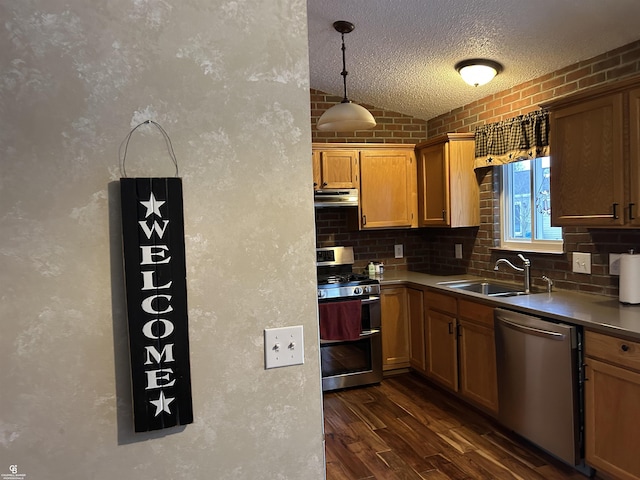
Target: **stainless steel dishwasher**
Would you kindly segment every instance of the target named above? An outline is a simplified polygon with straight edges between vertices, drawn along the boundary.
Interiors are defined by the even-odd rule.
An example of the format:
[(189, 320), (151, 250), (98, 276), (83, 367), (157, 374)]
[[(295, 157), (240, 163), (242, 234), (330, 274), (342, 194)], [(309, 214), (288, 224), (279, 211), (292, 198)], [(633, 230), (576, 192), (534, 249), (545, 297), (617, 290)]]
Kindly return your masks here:
[(497, 308), (495, 312), (495, 331), (498, 377), (499, 419), (502, 424), (558, 458), (573, 466), (580, 465), (582, 456), (581, 402), (580, 359), (581, 331), (578, 327), (546, 321), (536, 317)]

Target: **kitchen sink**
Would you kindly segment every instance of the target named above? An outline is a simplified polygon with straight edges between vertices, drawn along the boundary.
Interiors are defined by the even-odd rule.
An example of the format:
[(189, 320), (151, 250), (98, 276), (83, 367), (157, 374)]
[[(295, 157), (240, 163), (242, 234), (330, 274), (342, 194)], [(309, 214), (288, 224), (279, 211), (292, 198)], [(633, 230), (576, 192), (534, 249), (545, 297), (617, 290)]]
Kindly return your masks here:
[(438, 285), (446, 286), (453, 289), (477, 293), (492, 297), (506, 297), (511, 296), (526, 295), (523, 289), (523, 287), (501, 283), (490, 280), (463, 280), (459, 281), (441, 282)]

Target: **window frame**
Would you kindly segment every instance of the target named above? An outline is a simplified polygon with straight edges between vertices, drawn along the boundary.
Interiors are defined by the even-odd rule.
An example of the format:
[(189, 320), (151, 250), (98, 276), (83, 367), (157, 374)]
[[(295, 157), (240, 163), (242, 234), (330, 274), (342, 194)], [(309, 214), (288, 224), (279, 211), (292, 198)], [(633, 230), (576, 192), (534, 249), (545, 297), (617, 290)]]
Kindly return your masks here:
[[(564, 253), (564, 238), (561, 240), (539, 240), (535, 239), (535, 199), (533, 193), (531, 197), (531, 223), (532, 231), (531, 238), (519, 240), (509, 239), (510, 214), (510, 210), (507, 204), (507, 195), (508, 179), (506, 179), (506, 164), (497, 169), (500, 201), (500, 207), (499, 228), (500, 232), (499, 249), (504, 250), (524, 252), (561, 254)], [(532, 174), (530, 183), (535, 184), (534, 176)], [(531, 191), (535, 192), (533, 185)]]

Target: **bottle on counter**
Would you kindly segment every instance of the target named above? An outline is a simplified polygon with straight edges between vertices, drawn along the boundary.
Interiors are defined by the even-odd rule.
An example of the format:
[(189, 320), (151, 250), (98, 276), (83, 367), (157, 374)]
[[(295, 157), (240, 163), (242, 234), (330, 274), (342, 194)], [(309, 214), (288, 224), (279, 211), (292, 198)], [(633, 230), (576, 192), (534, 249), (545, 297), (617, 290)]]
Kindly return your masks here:
[(371, 261), (368, 266), (368, 272), (369, 276), (375, 276), (376, 270), (376, 269), (375, 265), (373, 261)]

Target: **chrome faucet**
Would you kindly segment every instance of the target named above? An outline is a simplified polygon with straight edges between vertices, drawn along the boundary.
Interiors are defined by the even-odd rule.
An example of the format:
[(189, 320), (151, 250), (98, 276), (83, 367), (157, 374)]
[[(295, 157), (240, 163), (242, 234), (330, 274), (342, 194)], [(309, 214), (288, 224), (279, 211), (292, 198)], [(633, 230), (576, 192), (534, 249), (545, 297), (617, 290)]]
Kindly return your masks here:
[(518, 257), (523, 261), (523, 267), (518, 267), (513, 264), (508, 260), (503, 258), (496, 261), (494, 268), (495, 272), (499, 270), (499, 264), (505, 263), (513, 269), (519, 272), (524, 272), (524, 292), (529, 295), (530, 291), (530, 266), (531, 264), (529, 259), (525, 258), (522, 254), (518, 254)]

